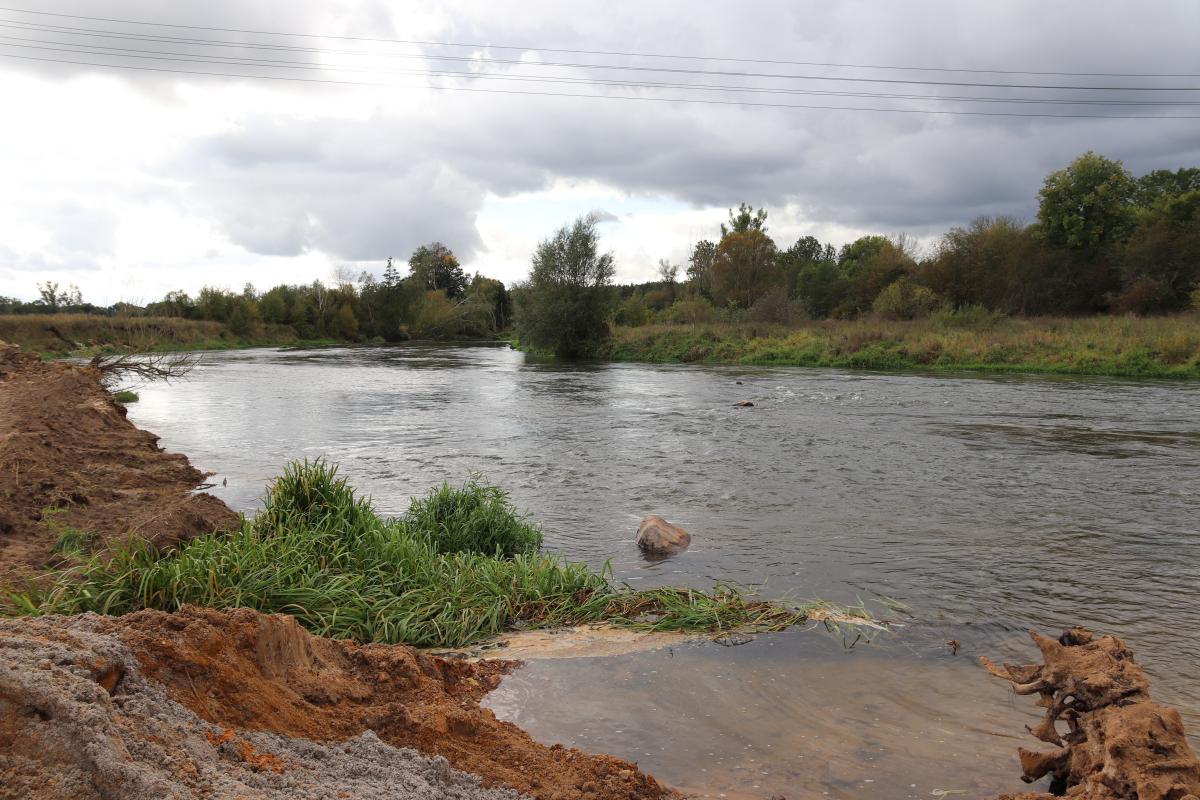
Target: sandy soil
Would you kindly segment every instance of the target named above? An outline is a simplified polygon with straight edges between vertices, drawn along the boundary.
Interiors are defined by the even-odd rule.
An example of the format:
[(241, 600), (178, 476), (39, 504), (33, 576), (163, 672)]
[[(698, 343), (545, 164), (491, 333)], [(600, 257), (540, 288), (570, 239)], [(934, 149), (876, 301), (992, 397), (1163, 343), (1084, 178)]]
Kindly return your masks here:
[(164, 546), (235, 524), (238, 517), (214, 496), (192, 492), (205, 478), (183, 455), (166, 453), (157, 446), (157, 437), (134, 426), (101, 385), (96, 371), (65, 363), (45, 363), (15, 347), (0, 343), (0, 583), (14, 580), (53, 563), (52, 549), (59, 534), (67, 527), (93, 535), (96, 548), (134, 533)]
[[(476, 664), (427, 656), (405, 646), (363, 646), (311, 636), (291, 617), (265, 615), (245, 609), (224, 612), (188, 607), (175, 614), (145, 611), (118, 618), (90, 615), (0, 621), (0, 787), (0, 797), (74, 798), (245, 797), (481, 798), (499, 800), (514, 796), (485, 790), (509, 790), (534, 799), (658, 800), (677, 796), (627, 761), (537, 743), (515, 725), (500, 722), (477, 702), (512, 664), (495, 660)], [(371, 778), (353, 789), (344, 777)]]

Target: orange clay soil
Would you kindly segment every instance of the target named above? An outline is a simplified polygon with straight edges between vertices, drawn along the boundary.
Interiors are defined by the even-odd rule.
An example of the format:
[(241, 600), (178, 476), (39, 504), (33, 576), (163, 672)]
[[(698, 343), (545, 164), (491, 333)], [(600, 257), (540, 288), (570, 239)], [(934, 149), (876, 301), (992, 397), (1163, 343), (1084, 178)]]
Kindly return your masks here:
[(456, 768), (481, 776), (486, 785), (507, 787), (540, 799), (653, 800), (678, 796), (627, 761), (556, 745), (542, 745), (511, 723), (501, 722), (477, 703), (515, 662), (468, 662), (428, 656), (403, 645), (364, 645), (316, 637), (303, 630), (292, 617), (263, 614), (245, 609), (223, 611), (187, 607), (174, 614), (145, 611), (110, 620), (115, 634), (135, 653), (144, 675), (163, 684), (171, 697), (208, 722), (227, 728), (265, 731), (326, 742), (349, 740), (369, 729), (386, 743), (444, 757)]
[(1047, 709), (1043, 722), (1029, 730), (1034, 737), (1055, 747), (1051, 750), (1033, 751), (1020, 747), (1019, 756), (1026, 783), (1051, 776), (1051, 794), (1029, 793), (1002, 796), (1001, 800), (1051, 800), (1056, 796), (1095, 800), (1196, 800), (1200, 795), (1200, 763), (1188, 746), (1179, 712), (1150, 700), (1148, 682), (1130, 651), (1119, 638), (1108, 635), (1097, 638), (1084, 628), (1072, 628), (1057, 640), (1029, 632), (1043, 656), (1043, 665), (1005, 665), (1001, 670), (986, 659), (980, 659), (991, 674), (1011, 682), (1017, 695), (1039, 695), (1038, 704)]
[(135, 427), (101, 384), (97, 370), (65, 363), (46, 363), (0, 341), (0, 585), (53, 563), (52, 549), (59, 533), (68, 528), (93, 535), (96, 548), (133, 533), (165, 546), (236, 524), (237, 516), (216, 497), (191, 491), (205, 478), (183, 455), (165, 453), (157, 445), (157, 437)]

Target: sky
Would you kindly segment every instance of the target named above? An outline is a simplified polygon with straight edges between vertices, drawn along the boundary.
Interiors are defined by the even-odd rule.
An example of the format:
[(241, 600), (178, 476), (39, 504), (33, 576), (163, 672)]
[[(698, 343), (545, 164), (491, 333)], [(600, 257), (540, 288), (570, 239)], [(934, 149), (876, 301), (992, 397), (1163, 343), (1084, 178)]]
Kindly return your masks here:
[[(743, 202), (769, 209), (768, 231), (782, 248), (807, 234), (839, 246), (867, 233), (908, 234), (931, 247), (938, 234), (985, 214), (1033, 219), (1041, 179), (1089, 149), (1123, 161), (1133, 173), (1200, 165), (1200, 119), (1122, 119), (994, 114), (1200, 116), (1200, 92), (1163, 92), (1160, 87), (1200, 87), (1200, 4), (1187, 0), (1134, 3), (1105, 0), (1008, 0), (1003, 3), (770, 0), (696, 3), (672, 0), (570, 4), (545, 0), (417, 3), (338, 0), (173, 0), (0, 0), (0, 48), (0, 295), (32, 299), (40, 281), (77, 285), (90, 303), (151, 302), (171, 290), (303, 282), (382, 269), (389, 255), (403, 262), (417, 245), (437, 240), (454, 249), (466, 269), (512, 282), (525, 278), (536, 243), (581, 214), (597, 214), (603, 247), (614, 252), (620, 283), (653, 279), (660, 258), (682, 265), (697, 239), (717, 239), (728, 208)], [(973, 102), (950, 97), (1035, 98), (1052, 103)], [(1063, 104), (1062, 99), (1115, 101), (1126, 105)]]

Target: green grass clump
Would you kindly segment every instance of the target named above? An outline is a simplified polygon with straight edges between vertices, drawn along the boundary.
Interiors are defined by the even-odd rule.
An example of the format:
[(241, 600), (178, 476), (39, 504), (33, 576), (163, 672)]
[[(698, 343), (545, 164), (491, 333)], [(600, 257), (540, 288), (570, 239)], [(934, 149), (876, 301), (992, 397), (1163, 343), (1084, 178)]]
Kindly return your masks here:
[(139, 401), (139, 396), (136, 392), (129, 390), (121, 390), (113, 393), (113, 399), (117, 402), (123, 404), (127, 404)]
[(412, 500), (406, 517), (411, 531), (427, 538), (441, 554), (468, 552), (510, 559), (517, 555), (537, 553), (542, 543), (542, 531), (515, 513), (503, 491), (476, 477), (460, 488), (452, 488), (446, 483), (432, 490), (425, 497)]
[(291, 464), (268, 488), (264, 509), (232, 534), (201, 536), (166, 554), (137, 538), (106, 557), (96, 555), (61, 573), (51, 587), (10, 598), (15, 613), (126, 613), (145, 608), (172, 611), (187, 603), (216, 608), (246, 607), (269, 613), (290, 613), (315, 634), (364, 642), (406, 643), (417, 646), (459, 647), (497, 634), (518, 624), (540, 626), (601, 621), (645, 629), (716, 632), (737, 629), (778, 630), (805, 620), (808, 610), (750, 599), (731, 587), (719, 586), (712, 592), (667, 588), (636, 592), (613, 585), (607, 568), (597, 571), (538, 552), (541, 533), (515, 513), (503, 492), (475, 478), (459, 489), (443, 486), (414, 502), (406, 516), (388, 520), (378, 517), (368, 499), (358, 497), (332, 465), (306, 462)]

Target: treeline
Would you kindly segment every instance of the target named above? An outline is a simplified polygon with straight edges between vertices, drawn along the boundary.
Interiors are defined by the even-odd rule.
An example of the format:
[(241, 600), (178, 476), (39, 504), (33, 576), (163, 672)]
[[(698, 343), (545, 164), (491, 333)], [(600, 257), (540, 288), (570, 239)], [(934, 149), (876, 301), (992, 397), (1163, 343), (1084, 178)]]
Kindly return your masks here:
[(1089, 152), (1044, 180), (1036, 222), (1028, 225), (1009, 217), (984, 217), (947, 233), (923, 256), (909, 237), (865, 236), (838, 249), (807, 235), (783, 250), (767, 235), (767, 213), (742, 204), (721, 227), (718, 241), (703, 240), (694, 245), (681, 283), (679, 267), (660, 261), (660, 281), (620, 288), (614, 321), (633, 327), (652, 321), (690, 322), (720, 319), (787, 323), (802, 318), (852, 318), (868, 312), (899, 320), (923, 316), (938, 308), (972, 306), (1008, 315), (1111, 313), (1153, 314), (1182, 310), (1200, 301), (1200, 169), (1160, 170), (1135, 178), (1120, 163)]
[(660, 260), (658, 282), (612, 287), (613, 256), (599, 254), (595, 221), (584, 218), (564, 227), (537, 247), (530, 281), (517, 290), (517, 330), (523, 344), (565, 355), (587, 355), (608, 335), (608, 321), (631, 328), (653, 323), (759, 322), (786, 324), (806, 319), (876, 317), (905, 320), (928, 316), (936, 311), (969, 316), (1010, 315), (1156, 314), (1200, 306), (1200, 169), (1160, 170), (1135, 178), (1118, 162), (1089, 152), (1044, 179), (1036, 222), (1028, 225), (1009, 217), (981, 217), (966, 227), (952, 229), (925, 255), (909, 237), (865, 236), (840, 248), (806, 235), (784, 250), (768, 235), (766, 211), (742, 204), (720, 228), (720, 237), (695, 243), (682, 276), (679, 266)]
[(84, 303), (77, 289), (61, 292), (56, 284), (39, 285), (39, 299), (28, 303), (0, 297), (0, 313), (98, 313), (113, 316), (170, 317), (224, 323), (236, 336), (254, 339), (266, 326), (288, 325), (303, 339), (378, 340), (391, 342), (414, 338), (488, 338), (509, 327), (511, 315), (511, 298), (503, 282), (477, 274), (468, 279), (454, 253), (440, 242), (418, 247), (409, 260), (407, 276), (389, 258), (381, 279), (365, 272), (355, 281), (339, 280), (327, 285), (319, 281), (302, 285), (279, 285), (261, 293), (248, 283), (241, 292), (205, 286), (194, 297), (182, 291), (170, 292), (160, 301), (140, 307), (122, 303), (105, 309)]

